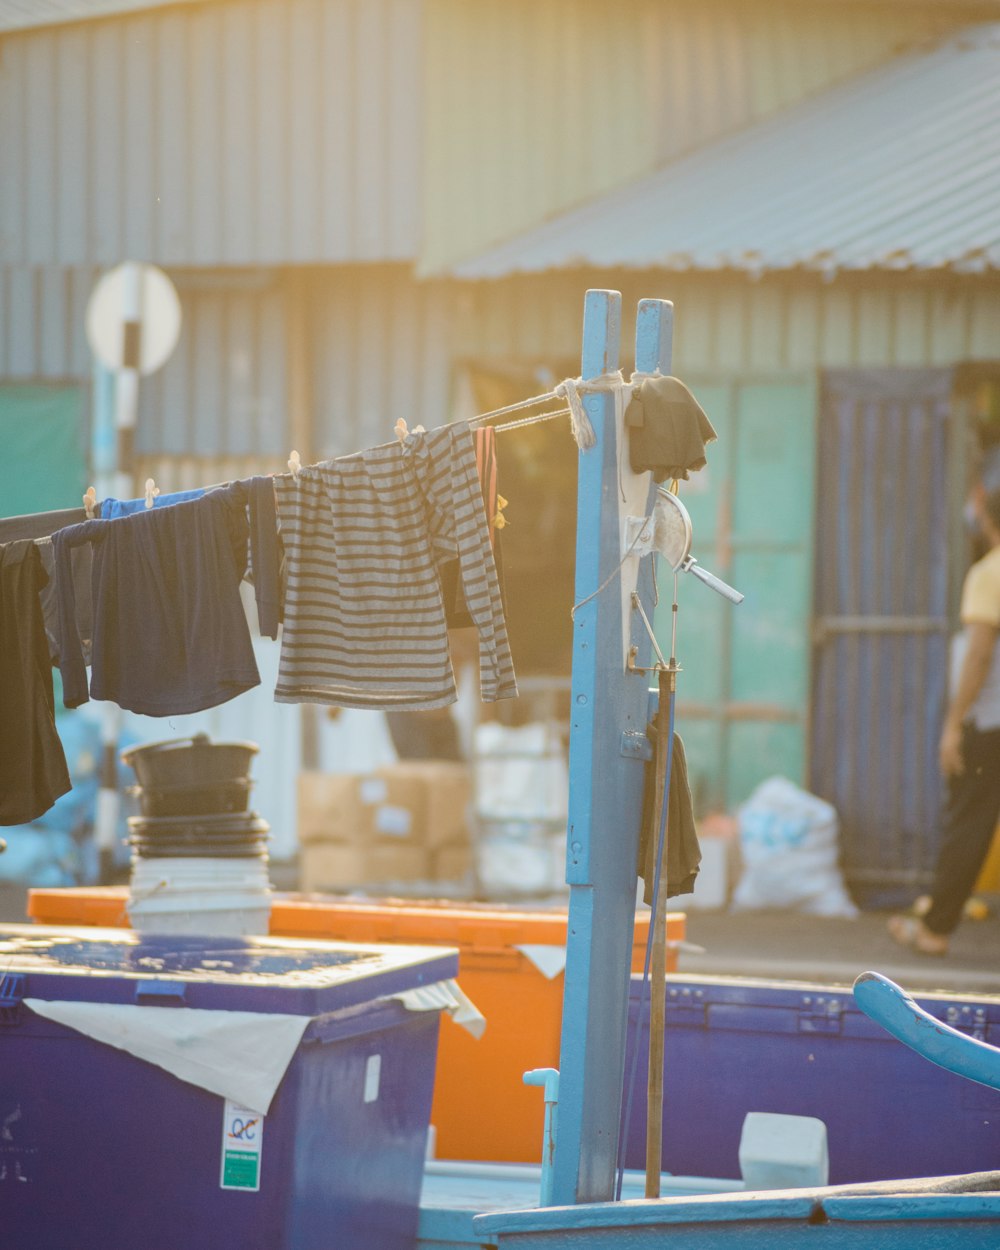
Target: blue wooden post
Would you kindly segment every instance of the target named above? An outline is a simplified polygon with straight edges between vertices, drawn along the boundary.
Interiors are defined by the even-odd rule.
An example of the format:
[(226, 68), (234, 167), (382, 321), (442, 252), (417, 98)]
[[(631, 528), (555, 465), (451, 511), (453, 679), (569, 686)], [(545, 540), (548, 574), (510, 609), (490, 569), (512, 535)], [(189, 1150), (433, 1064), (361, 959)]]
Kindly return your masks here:
[[(636, 863), (644, 762), (637, 746), (645, 741), (649, 678), (625, 672), (620, 581), (614, 576), (607, 588), (576, 610), (574, 624), (567, 873), (570, 897), (560, 1065), (559, 1125), (553, 1174), (553, 1204), (608, 1200), (613, 1193), (623, 1077), (629, 978), (636, 892)], [(612, 396), (594, 393), (584, 400), (598, 444), (579, 457), (575, 601), (579, 605), (596, 591), (620, 564), (622, 519), (619, 498), (618, 449)], [(588, 291), (584, 311), (582, 376), (585, 380), (619, 368), (621, 296), (615, 291)], [(643, 300), (639, 310), (636, 358), (644, 372), (670, 364), (670, 304)], [(639, 645), (639, 664), (648, 664), (649, 642), (634, 629), (630, 638)], [(649, 560), (645, 560), (641, 580), (649, 590)]]

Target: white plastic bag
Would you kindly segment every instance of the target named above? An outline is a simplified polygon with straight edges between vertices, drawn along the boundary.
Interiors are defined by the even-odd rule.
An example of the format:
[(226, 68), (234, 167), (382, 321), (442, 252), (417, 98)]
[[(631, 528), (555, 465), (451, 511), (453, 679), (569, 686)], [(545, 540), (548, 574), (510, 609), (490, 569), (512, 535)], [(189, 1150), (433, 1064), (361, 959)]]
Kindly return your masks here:
[(739, 831), (743, 871), (732, 900), (732, 909), (793, 908), (819, 916), (856, 918), (858, 912), (846, 891), (839, 869), (839, 825), (836, 811), (830, 804), (805, 791), (783, 776), (776, 776), (763, 781), (738, 811)]

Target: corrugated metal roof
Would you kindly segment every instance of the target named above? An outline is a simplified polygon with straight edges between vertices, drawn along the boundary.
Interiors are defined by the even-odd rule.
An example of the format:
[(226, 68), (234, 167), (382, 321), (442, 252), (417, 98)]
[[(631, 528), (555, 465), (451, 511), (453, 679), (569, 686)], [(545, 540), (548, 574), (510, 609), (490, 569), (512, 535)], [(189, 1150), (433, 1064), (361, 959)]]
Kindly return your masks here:
[(424, 205), (420, 273), (439, 272), (631, 181), (648, 176), (666, 164), (888, 62), (904, 50), (923, 47), (981, 19), (984, 10), (950, 3), (846, 3), (840, 0), (627, 0), (506, 0), (500, 5), (462, 0), (426, 0)]
[(968, 29), (927, 53), (909, 55), (694, 154), (451, 268), (453, 276), (474, 279), (573, 267), (767, 271), (803, 267), (822, 271), (888, 269), (982, 271), (1000, 268), (1000, 23)]
[(0, 0), (0, 32), (28, 29), (95, 19), (182, 3), (200, 3), (204, 0)]

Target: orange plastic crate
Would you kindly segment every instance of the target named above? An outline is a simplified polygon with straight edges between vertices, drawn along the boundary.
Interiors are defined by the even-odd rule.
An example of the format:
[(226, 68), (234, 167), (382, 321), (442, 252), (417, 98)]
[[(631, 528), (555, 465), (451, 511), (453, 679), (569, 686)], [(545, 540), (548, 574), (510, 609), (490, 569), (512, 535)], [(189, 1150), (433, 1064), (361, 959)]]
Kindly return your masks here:
[[(518, 947), (526, 945), (565, 946), (567, 911), (432, 901), (343, 899), (335, 896), (276, 895), (273, 900), (270, 931), (275, 936), (321, 938), (357, 943), (447, 945), (459, 948), (461, 987), (487, 1018), (486, 1033), (478, 1041), (446, 1017), (442, 1023), (431, 1123), (436, 1127), (436, 1152), (439, 1158), (537, 1163), (540, 1159), (543, 1106), (540, 1090), (523, 1085), (522, 1074), (531, 1068), (559, 1066), (563, 974), (548, 979)], [(28, 915), (42, 923), (126, 927), (127, 888), (35, 889), (29, 892)], [(649, 921), (648, 913), (637, 915), (632, 970), (641, 973)], [(670, 913), (667, 926), (668, 940), (684, 940), (686, 923), (684, 913)], [(676, 969), (676, 954), (668, 948), (667, 971)]]

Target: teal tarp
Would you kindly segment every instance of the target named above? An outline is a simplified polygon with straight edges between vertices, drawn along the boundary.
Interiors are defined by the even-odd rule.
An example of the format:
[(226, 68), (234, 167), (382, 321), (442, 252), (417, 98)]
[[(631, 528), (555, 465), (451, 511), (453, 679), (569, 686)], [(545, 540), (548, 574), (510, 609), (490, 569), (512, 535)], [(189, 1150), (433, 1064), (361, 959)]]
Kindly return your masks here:
[(86, 486), (87, 444), (82, 393), (77, 386), (16, 385), (0, 387), (0, 516), (10, 516), (79, 506)]

